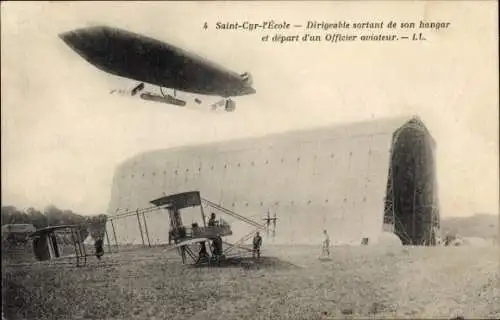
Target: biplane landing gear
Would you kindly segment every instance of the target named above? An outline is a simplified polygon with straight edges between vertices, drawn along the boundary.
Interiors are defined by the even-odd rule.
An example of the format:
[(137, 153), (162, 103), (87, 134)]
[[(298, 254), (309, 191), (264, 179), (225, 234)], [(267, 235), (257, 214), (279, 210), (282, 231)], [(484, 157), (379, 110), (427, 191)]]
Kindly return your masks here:
[(182, 246), (180, 247), (183, 264), (186, 264), (187, 256), (189, 256), (195, 264), (198, 260), (198, 258), (196, 254), (192, 251), (190, 247), (186, 245), (187, 246)]
[(200, 242), (200, 249), (198, 254), (198, 258), (195, 264), (201, 264), (199, 263), (209, 262), (210, 258), (210, 257), (206, 249), (206, 243), (204, 242)]
[(206, 247), (206, 243), (202, 242), (199, 251), (194, 250), (191, 246), (186, 245), (179, 248), (183, 264), (189, 264), (198, 265), (205, 264), (211, 265), (216, 264), (220, 264), (220, 257), (213, 254), (211, 255), (207, 252)]
[[(220, 266), (221, 261), (225, 259), (225, 256), (222, 251), (222, 240), (213, 239), (215, 243), (210, 244), (206, 242), (197, 242), (200, 246), (196, 248), (192, 245), (184, 245), (179, 247), (179, 249), (183, 264), (201, 265), (206, 264), (209, 266)], [(207, 249), (207, 244), (211, 250), (209, 252)]]

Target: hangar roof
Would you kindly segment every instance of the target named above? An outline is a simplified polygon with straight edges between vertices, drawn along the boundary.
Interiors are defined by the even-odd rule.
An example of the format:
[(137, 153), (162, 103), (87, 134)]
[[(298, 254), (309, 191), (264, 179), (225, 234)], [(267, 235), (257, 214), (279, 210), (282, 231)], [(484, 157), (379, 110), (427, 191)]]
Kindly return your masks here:
[(415, 128), (422, 131), (431, 138), (432, 143), (435, 145), (435, 141), (427, 128), (418, 115), (401, 117), (382, 118), (351, 123), (344, 123), (310, 129), (294, 130), (269, 134), (262, 136), (241, 138), (229, 140), (224, 140), (201, 144), (186, 145), (178, 147), (148, 151), (137, 154), (123, 161), (122, 166), (155, 153), (182, 151), (189, 152), (193, 150), (200, 152), (207, 150), (219, 152), (226, 152), (241, 149), (243, 144), (247, 148), (251, 148), (257, 146), (271, 146), (278, 141), (281, 143), (295, 143), (298, 141), (315, 141), (322, 138), (331, 140), (352, 138), (362, 136), (384, 134), (392, 134), (404, 127)]

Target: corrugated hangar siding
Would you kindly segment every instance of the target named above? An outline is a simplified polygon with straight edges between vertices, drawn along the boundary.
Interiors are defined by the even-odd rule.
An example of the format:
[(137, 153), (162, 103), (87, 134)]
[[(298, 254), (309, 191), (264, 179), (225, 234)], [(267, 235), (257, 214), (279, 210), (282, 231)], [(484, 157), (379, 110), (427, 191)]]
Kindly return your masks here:
[[(399, 118), (360, 123), (303, 131), (289, 132), (262, 137), (148, 152), (136, 156), (124, 162), (115, 172), (108, 213), (112, 215), (127, 210), (151, 207), (150, 201), (161, 196), (185, 191), (200, 190), (202, 197), (250, 218), (262, 221), (268, 210), (278, 218), (274, 243), (318, 243), (322, 238), (322, 230), (327, 228), (334, 243), (356, 242), (363, 237), (373, 237), (382, 231), (384, 212), (384, 200), (387, 183), (392, 137), (395, 130), (405, 124), (410, 118)], [(147, 228), (151, 244), (168, 243), (169, 220), (165, 210), (145, 214)], [(143, 243), (136, 215), (126, 218), (113, 220), (118, 243)], [(239, 239), (250, 230), (248, 225), (220, 216), (231, 223), (234, 235), (231, 240)], [(184, 224), (191, 224), (190, 218), (184, 218)], [(141, 223), (144, 230), (144, 223), (141, 216)]]

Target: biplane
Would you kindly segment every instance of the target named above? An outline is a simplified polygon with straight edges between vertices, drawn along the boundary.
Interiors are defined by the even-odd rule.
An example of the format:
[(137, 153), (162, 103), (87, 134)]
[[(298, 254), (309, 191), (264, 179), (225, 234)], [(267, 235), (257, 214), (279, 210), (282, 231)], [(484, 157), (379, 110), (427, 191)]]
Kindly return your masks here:
[[(266, 225), (258, 223), (250, 219), (218, 205), (208, 200), (201, 198), (199, 191), (190, 191), (166, 196), (150, 201), (154, 206), (168, 209), (170, 223), (169, 242), (173, 242), (182, 258), (182, 262), (186, 265), (190, 261), (194, 264), (207, 264), (212, 265), (216, 264), (220, 265), (220, 262), (229, 258), (241, 257), (246, 253), (251, 253), (252, 249), (243, 246), (244, 241), (248, 240), (256, 233), (261, 230), (266, 228)], [(203, 204), (210, 206), (225, 214), (237, 219), (254, 227), (253, 230), (234, 243), (229, 243), (222, 239), (233, 234), (230, 225), (222, 219), (215, 220), (213, 215), (207, 224), (205, 213), (203, 208)], [(195, 222), (189, 227), (183, 225), (181, 210), (190, 207), (200, 207), (200, 212), (201, 224)], [(231, 253), (237, 250), (240, 252)]]
[[(223, 97), (222, 101), (210, 105), (213, 110), (223, 106), (225, 111), (230, 112), (235, 111), (236, 103), (230, 98), (253, 94), (257, 91), (252, 87), (252, 78), (249, 72), (239, 73), (235, 72), (175, 46), (155, 39), (121, 29), (104, 26), (87, 27), (61, 33), (59, 37), (71, 48), (87, 61), (99, 69), (110, 74), (134, 80), (140, 82), (131, 90), (112, 90), (111, 93), (117, 93), (122, 95), (135, 96), (139, 95), (140, 99), (165, 103), (182, 107), (186, 105), (186, 101), (176, 98), (176, 91), (182, 91), (188, 93)], [(146, 83), (160, 87), (160, 94), (144, 91)], [(173, 95), (165, 94), (162, 88), (173, 89)], [(198, 97), (193, 100), (198, 104), (203, 103)]]

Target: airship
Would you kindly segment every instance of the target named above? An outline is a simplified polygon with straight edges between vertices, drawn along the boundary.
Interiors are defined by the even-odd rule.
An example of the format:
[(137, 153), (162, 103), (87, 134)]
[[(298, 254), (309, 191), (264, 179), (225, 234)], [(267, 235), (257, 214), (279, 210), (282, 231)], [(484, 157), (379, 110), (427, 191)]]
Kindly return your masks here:
[[(210, 106), (213, 110), (224, 106), (224, 110), (230, 112), (235, 110), (236, 105), (232, 97), (244, 96), (256, 93), (254, 88), (251, 74), (247, 72), (238, 73), (198, 55), (168, 43), (146, 36), (121, 29), (107, 26), (93, 26), (64, 32), (59, 34), (59, 38), (84, 59), (101, 71), (138, 82), (132, 90), (112, 90), (111, 93), (132, 96), (138, 96), (144, 100), (160, 102), (183, 107), (187, 102), (177, 98), (175, 93), (179, 91), (197, 95), (217, 96), (223, 99)], [(160, 94), (144, 91), (146, 83), (160, 88)], [(164, 88), (173, 90), (173, 96), (163, 92)], [(193, 100), (198, 104), (203, 103), (198, 97)]]

